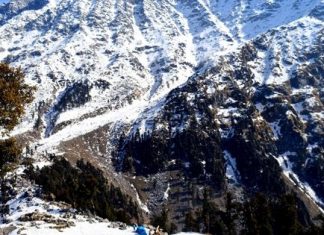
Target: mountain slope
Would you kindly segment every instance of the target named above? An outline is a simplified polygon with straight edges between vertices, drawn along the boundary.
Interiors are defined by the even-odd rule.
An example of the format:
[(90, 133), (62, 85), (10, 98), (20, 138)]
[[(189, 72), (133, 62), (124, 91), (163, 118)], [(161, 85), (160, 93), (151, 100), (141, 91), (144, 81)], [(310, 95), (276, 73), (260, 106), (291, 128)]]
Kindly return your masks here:
[(0, 5), (0, 60), (24, 68), (28, 82), (38, 87), (34, 103), (28, 107), (28, 111), (22, 122), (12, 133), (20, 138), (34, 150), (33, 158), (51, 154), (65, 154), (72, 162), (84, 158), (104, 170), (108, 178), (129, 194), (134, 195), (143, 208), (153, 211), (160, 211), (163, 205), (167, 206), (173, 219), (182, 226), (184, 213), (189, 209), (196, 209), (203, 194), (203, 187), (211, 187), (212, 196), (220, 207), (224, 207), (224, 195), (228, 192), (233, 192), (237, 200), (244, 201), (250, 194), (258, 191), (268, 194), (292, 192), (298, 193), (312, 218), (323, 209), (323, 130), (324, 22), (324, 2), (320, 0), (266, 0), (262, 1), (248, 0), (215, 1), (211, 0), (135, 0), (131, 1), (105, 0), (50, 0), (46, 1), (22, 0)]

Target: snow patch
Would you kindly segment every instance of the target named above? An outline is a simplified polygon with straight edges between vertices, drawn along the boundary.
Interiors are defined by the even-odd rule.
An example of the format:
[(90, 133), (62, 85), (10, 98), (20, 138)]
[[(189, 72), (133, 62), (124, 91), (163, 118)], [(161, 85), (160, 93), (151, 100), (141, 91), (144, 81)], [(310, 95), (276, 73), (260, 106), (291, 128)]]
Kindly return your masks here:
[(225, 150), (224, 152), (224, 156), (226, 163), (226, 177), (235, 184), (239, 184), (240, 180), (240, 175), (237, 169), (236, 163), (236, 159), (232, 157), (232, 156), (229, 152)]
[(316, 203), (319, 205), (319, 209), (324, 213), (324, 204), (322, 200), (317, 196), (315, 192), (310, 186), (307, 182), (303, 182), (299, 179), (298, 175), (294, 173), (292, 169), (293, 167), (292, 163), (289, 160), (288, 155), (290, 155), (290, 151), (274, 158), (277, 160), (283, 171), (283, 173), (293, 184), (297, 186), (311, 199)]
[(170, 187), (170, 183), (169, 182), (166, 190), (164, 193), (163, 200), (168, 200), (169, 196), (169, 193), (171, 189)]

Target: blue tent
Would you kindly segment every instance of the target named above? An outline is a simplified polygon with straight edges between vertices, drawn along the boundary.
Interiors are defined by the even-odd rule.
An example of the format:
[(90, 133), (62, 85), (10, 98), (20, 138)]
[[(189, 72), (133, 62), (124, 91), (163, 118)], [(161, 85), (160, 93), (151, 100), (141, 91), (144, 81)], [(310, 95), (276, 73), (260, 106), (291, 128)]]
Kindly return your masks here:
[(136, 233), (139, 235), (148, 235), (144, 226), (138, 226), (136, 229)]

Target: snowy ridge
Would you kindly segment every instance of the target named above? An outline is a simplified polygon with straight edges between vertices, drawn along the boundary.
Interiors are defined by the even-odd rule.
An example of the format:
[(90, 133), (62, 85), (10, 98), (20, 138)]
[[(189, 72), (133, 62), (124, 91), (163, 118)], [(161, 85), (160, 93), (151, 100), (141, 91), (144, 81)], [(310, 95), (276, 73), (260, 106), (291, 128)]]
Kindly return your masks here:
[[(78, 122), (88, 115), (92, 116), (126, 107), (137, 110), (137, 115), (151, 103), (166, 95), (169, 91), (185, 82), (199, 64), (215, 64), (219, 55), (229, 54), (229, 50), (235, 50), (242, 38), (248, 39), (256, 36), (260, 33), (307, 15), (320, 1), (309, 0), (301, 6), (297, 1), (277, 1), (270, 3), (266, 1), (182, 1), (139, 1), (135, 2), (106, 0), (92, 1), (51, 0), (39, 10), (24, 11), (11, 19), (0, 27), (1, 37), (0, 60), (6, 60), (17, 66), (25, 68), (30, 82), (38, 86), (35, 103), (30, 106), (31, 111), (15, 133), (19, 133), (31, 130), (37, 118), (37, 111), (40, 101), (52, 106), (67, 87), (77, 81), (89, 80), (91, 85), (103, 81), (107, 83), (107, 87), (92, 86), (90, 91), (91, 100), (84, 105), (61, 111), (53, 126), (67, 122)], [(133, 100), (141, 100), (144, 108), (138, 109), (127, 104)], [(90, 121), (81, 126), (86, 126), (95, 122), (103, 124), (107, 114), (103, 114), (101, 119)], [(314, 23), (321, 24), (319, 20), (305, 18), (302, 22), (308, 25)], [(91, 129), (87, 128), (80, 134), (80, 128), (73, 128), (77, 131), (73, 137), (86, 133)], [(288, 8), (296, 9), (289, 15), (279, 13)], [(242, 28), (244, 35), (239, 35), (240, 31), (235, 28), (231, 29), (229, 25)], [(263, 16), (259, 8), (272, 14)], [(261, 25), (265, 28), (259, 29), (254, 25)], [(43, 119), (45, 126), (49, 120)], [(270, 77), (266, 82), (273, 82)], [(308, 31), (312, 32), (318, 25)], [(255, 18), (256, 13), (262, 16)], [(281, 17), (273, 20), (273, 16)], [(72, 128), (65, 131), (71, 133)], [(305, 45), (302, 40), (299, 45)], [(215, 62), (207, 63), (210, 59)], [(109, 118), (105, 123), (110, 123)]]

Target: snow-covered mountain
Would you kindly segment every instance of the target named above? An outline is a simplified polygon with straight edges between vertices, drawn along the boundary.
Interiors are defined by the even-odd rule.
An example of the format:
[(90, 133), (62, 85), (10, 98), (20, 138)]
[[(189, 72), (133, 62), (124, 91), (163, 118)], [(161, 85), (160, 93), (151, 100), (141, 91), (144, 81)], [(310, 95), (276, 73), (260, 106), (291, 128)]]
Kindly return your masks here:
[[(38, 86), (34, 102), (27, 108), (27, 112), (21, 123), (12, 133), (25, 141), (36, 152), (32, 155), (36, 160), (49, 153), (64, 154), (73, 162), (77, 159), (84, 158), (103, 169), (112, 180), (127, 192), (135, 195), (140, 205), (147, 211), (153, 211), (165, 204), (170, 205), (176, 201), (174, 193), (185, 188), (176, 186), (184, 176), (205, 181), (195, 183), (198, 188), (206, 183), (213, 186), (216, 196), (230, 190), (237, 192), (238, 198), (244, 198), (245, 191), (267, 191), (279, 190), (281, 184), (304, 195), (303, 199), (314, 206), (315, 214), (323, 208), (324, 194), (323, 128), (324, 124), (323, 92), (324, 62), (324, 0), (88, 0), (13, 0), (0, 5), (0, 60), (23, 68), (29, 83)], [(183, 202), (170, 209), (177, 221), (181, 221), (181, 211), (191, 199), (185, 192)], [(174, 171), (181, 172), (180, 176), (172, 175)], [(198, 150), (189, 147), (198, 145)], [(149, 150), (142, 152), (143, 146)]]
[[(45, 138), (58, 132), (55, 127), (66, 122), (77, 122), (83, 126), (83, 131), (70, 125), (66, 128), (59, 128), (63, 139), (70, 139), (95, 129), (104, 123), (100, 120), (96, 120), (100, 115), (108, 122), (117, 120), (111, 110), (125, 112), (120, 108), (129, 108), (134, 110), (134, 116), (129, 117), (129, 122), (137, 118), (143, 110), (166, 95), (172, 89), (186, 82), (188, 78), (196, 72), (197, 67), (217, 63), (219, 56), (235, 50), (241, 43), (269, 30), (297, 20), (302, 24), (319, 31), (322, 23), (320, 19), (307, 16), (322, 3), (317, 1), (142, 1), (51, 1), (13, 1), (1, 8), (1, 60), (25, 68), (28, 78), (38, 84), (38, 91), (32, 113), (22, 125), (25, 130), (31, 129), (38, 117), (39, 103), (44, 103), (52, 108), (41, 117), (45, 127), (42, 133)], [(289, 45), (297, 50), (304, 48), (303, 39), (310, 42), (317, 34), (309, 29), (309, 35), (303, 35), (304, 31), (301, 27), (293, 31), (291, 40), (301, 36), (299, 45)], [(76, 85), (86, 93), (75, 104), (60, 104), (60, 100), (67, 96), (73, 96), (70, 90)], [(275, 41), (273, 47), (281, 47)], [(134, 100), (133, 108), (128, 104)], [(75, 134), (70, 132), (71, 128), (75, 129)], [(95, 117), (86, 118), (89, 114)]]

